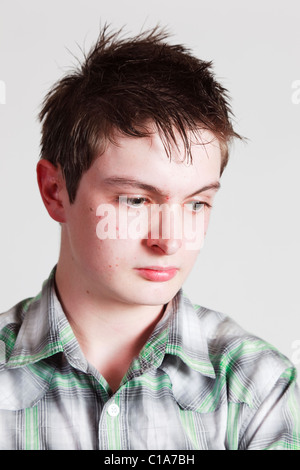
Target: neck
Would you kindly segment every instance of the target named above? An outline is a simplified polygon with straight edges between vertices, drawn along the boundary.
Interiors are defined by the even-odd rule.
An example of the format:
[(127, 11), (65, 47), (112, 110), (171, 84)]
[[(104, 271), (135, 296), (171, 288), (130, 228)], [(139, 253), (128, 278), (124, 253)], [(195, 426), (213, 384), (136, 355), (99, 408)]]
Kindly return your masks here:
[(99, 295), (93, 295), (92, 289), (89, 291), (80, 279), (76, 279), (76, 275), (65, 270), (62, 263), (58, 263), (55, 277), (57, 293), (62, 306), (85, 357), (106, 379), (112, 389), (116, 391), (120, 382), (127, 371), (133, 358), (137, 356), (151, 334), (156, 325), (162, 316), (164, 309), (164, 305), (140, 305), (124, 303)]
[(118, 301), (114, 298), (110, 299), (100, 294), (93, 295), (92, 291), (85, 288), (82, 282), (74, 282), (74, 277), (66, 272), (59, 264), (57, 266), (55, 280), (57, 293), (65, 313), (69, 320), (77, 331), (86, 332), (85, 337), (92, 339), (95, 334), (95, 325), (97, 332), (97, 338), (99, 334), (99, 327), (106, 329), (111, 329), (117, 335), (122, 335), (125, 330), (127, 336), (135, 335), (135, 332), (145, 329), (154, 324), (155, 325), (160, 318), (164, 305), (149, 305), (131, 304), (127, 302)]

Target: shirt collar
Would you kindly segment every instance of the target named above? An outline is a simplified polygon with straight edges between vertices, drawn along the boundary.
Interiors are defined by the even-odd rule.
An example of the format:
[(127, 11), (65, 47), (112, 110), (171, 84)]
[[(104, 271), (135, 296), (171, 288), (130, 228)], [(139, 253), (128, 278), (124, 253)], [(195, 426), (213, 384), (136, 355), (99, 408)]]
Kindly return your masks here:
[(215, 378), (215, 372), (209, 356), (207, 339), (204, 325), (201, 321), (201, 313), (206, 310), (198, 306), (194, 306), (181, 290), (173, 300), (174, 308), (174, 312), (170, 329), (168, 341), (166, 349), (166, 353), (178, 357), (191, 369), (211, 378)]
[(55, 267), (49, 277), (44, 283), (41, 292), (34, 298), (23, 301), (19, 306), (19, 313), (22, 323), (17, 335), (12, 351), (6, 364), (6, 369), (16, 368), (32, 364), (51, 356), (59, 352), (63, 351), (63, 345), (58, 331), (57, 310), (54, 288), (54, 281)]
[[(195, 309), (181, 289), (167, 307), (163, 316), (137, 360), (142, 371), (146, 370), (151, 367), (160, 368), (168, 374), (171, 379), (174, 396), (179, 403), (187, 409), (191, 406), (195, 395), (189, 396), (189, 382), (193, 383), (193, 391), (197, 381), (203, 388), (203, 380), (215, 379), (215, 372), (209, 357), (207, 342), (204, 331), (201, 327), (201, 308)], [(60, 352), (64, 352), (73, 366), (88, 370), (88, 366), (56, 295), (54, 281), (55, 267), (49, 277), (44, 283), (41, 293), (33, 299), (26, 300), (19, 305), (19, 314), (23, 320), (13, 347), (6, 363), (1, 366), (8, 372), (10, 368), (15, 370), (16, 380), (21, 373), (20, 368), (31, 365), (33, 375), (39, 374), (39, 383), (28, 387), (30, 393), (20, 401), (12, 406), (16, 409), (28, 406), (27, 399), (31, 405), (39, 399), (47, 389), (56, 367), (48, 362), (44, 375), (34, 369), (46, 367), (39, 362)], [(28, 381), (35, 382), (31, 377), (27, 374)]]
[[(40, 294), (31, 299), (27, 299), (14, 307), (4, 315), (3, 320), (6, 325), (2, 329), (2, 352), (0, 360), (0, 409), (18, 410), (34, 406), (47, 392), (57, 365), (53, 358), (55, 354), (64, 352), (68, 358), (72, 357), (72, 365), (87, 370), (87, 361), (82, 360), (83, 356), (78, 343), (68, 322), (56, 295), (54, 279), (55, 267), (49, 277), (44, 283)], [(22, 394), (17, 392), (22, 383)]]
[(216, 376), (214, 368), (209, 355), (208, 346), (208, 342), (209, 334), (206, 330), (206, 323), (204, 319), (207, 313), (206, 309), (199, 306), (193, 305), (181, 289), (173, 301), (175, 304), (173, 317), (170, 326), (168, 342), (166, 346), (166, 353), (160, 368), (167, 373), (172, 383), (172, 392), (175, 399), (182, 409), (205, 413), (210, 412), (215, 408), (215, 403), (212, 402), (213, 395), (212, 391), (216, 384)]
[(151, 367), (160, 367), (164, 360), (169, 356), (175, 356), (181, 360), (187, 367), (208, 377), (215, 378), (215, 372), (209, 357), (207, 341), (205, 333), (201, 327), (201, 307), (194, 307), (181, 289), (174, 298), (169, 303), (161, 320), (157, 325), (147, 343), (141, 352), (140, 357), (144, 365), (144, 369)]
[(181, 289), (167, 307), (163, 317), (157, 325), (152, 335), (138, 357), (133, 363), (123, 382), (128, 380), (138, 373), (153, 369), (159, 369), (167, 374), (172, 384), (172, 393), (179, 406), (186, 410), (209, 412), (216, 406), (211, 400), (213, 388), (216, 384), (216, 374), (208, 352), (208, 334), (206, 330), (204, 317), (206, 317), (207, 309), (198, 306), (194, 306), (184, 294)]

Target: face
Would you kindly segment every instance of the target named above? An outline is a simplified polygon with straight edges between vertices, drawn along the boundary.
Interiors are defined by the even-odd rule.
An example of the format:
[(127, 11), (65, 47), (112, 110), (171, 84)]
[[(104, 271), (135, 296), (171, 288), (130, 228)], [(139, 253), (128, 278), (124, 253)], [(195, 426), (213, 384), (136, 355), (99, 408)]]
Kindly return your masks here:
[(116, 145), (109, 144), (104, 154), (97, 158), (87, 172), (82, 175), (74, 204), (69, 204), (66, 189), (62, 193), (64, 212), (64, 222), (62, 226), (62, 243), (60, 263), (64, 263), (71, 278), (82, 289), (104, 301), (137, 305), (164, 305), (178, 292), (192, 268), (199, 252), (202, 237), (207, 228), (212, 203), (219, 184), (221, 160), (221, 152), (217, 140), (206, 131), (201, 133), (201, 142), (192, 146), (192, 165), (185, 162), (183, 146), (178, 149), (174, 146), (171, 161), (167, 156), (161, 140), (157, 134), (147, 138), (132, 138), (120, 136)]

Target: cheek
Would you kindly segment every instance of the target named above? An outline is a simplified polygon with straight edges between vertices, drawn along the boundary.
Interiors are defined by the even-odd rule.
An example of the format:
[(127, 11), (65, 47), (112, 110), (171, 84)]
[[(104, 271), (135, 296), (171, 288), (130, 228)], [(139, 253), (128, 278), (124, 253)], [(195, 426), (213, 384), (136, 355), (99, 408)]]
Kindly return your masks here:
[(200, 252), (200, 249), (194, 247), (192, 243), (189, 242), (185, 244), (184, 263), (184, 267), (185, 265), (186, 269), (191, 269), (193, 266)]
[(94, 252), (90, 254), (93, 258), (93, 262), (98, 266), (101, 271), (106, 272), (108, 271), (112, 273), (116, 271), (120, 271), (134, 260), (133, 251), (130, 243), (126, 241), (117, 239), (113, 240), (108, 239), (106, 240), (98, 240)]
[(196, 215), (188, 212), (186, 212), (184, 220), (183, 231), (184, 248), (186, 255), (190, 258), (197, 257), (197, 255), (203, 246), (208, 225), (209, 217), (208, 212), (204, 210)]

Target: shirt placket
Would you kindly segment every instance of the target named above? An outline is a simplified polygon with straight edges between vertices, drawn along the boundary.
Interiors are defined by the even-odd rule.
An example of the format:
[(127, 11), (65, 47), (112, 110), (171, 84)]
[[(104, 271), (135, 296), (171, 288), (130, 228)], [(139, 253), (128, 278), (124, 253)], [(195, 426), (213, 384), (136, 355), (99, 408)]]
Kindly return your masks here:
[(124, 433), (125, 432), (122, 424), (124, 413), (124, 405), (121, 398), (121, 389), (107, 401), (104, 406), (100, 417), (99, 428), (99, 450), (121, 450), (126, 439)]

